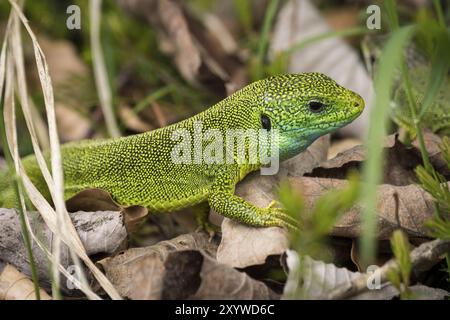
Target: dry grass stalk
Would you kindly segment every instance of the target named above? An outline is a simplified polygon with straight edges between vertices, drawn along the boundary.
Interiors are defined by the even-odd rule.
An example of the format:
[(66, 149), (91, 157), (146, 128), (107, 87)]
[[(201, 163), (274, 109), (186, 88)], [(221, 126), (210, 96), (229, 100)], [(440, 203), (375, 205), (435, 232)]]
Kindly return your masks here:
[[(99, 298), (90, 288), (83, 274), (81, 274), (80, 281), (71, 276), (59, 263), (58, 256), (59, 239), (63, 241), (70, 249), (74, 263), (80, 265), (79, 258), (81, 258), (94, 275), (100, 284), (111, 297), (117, 299), (121, 298), (113, 286), (88, 257), (72, 223), (65, 207), (63, 177), (60, 151), (55, 119), (53, 90), (45, 57), (19, 5), (13, 0), (8, 0), (13, 8), (11, 15), (18, 17), (9, 20), (19, 19), (25, 27), (32, 41), (38, 70), (43, 92), (48, 121), (51, 150), (52, 175), (48, 170), (43, 154), (39, 147), (28, 103), (25, 82), (25, 75), (23, 61), (23, 53), (20, 36), (20, 29), (17, 22), (17, 27), (12, 27), (9, 23), (0, 60), (0, 80), (6, 78), (5, 99), (5, 108), (4, 113), (8, 144), (14, 159), (15, 167), (22, 181), (29, 198), (33, 204), (38, 210), (46, 223), (57, 239), (56, 244), (56, 251), (52, 255), (38, 240), (37, 242), (52, 260), (55, 274), (59, 274), (56, 268), (76, 284), (80, 285), (80, 289), (90, 298), (95, 299)], [(54, 210), (32, 183), (22, 166), (18, 151), (14, 99), (14, 83), (18, 84), (19, 98), (32, 140), (33, 146), (38, 162), (51, 194), (55, 208)], [(17, 82), (14, 73), (13, 64), (17, 73)], [(23, 196), (20, 203), (24, 206)], [(35, 241), (38, 239), (32, 234)], [(11, 44), (12, 50), (7, 46)]]
[(89, 2), (90, 20), (90, 31), (91, 45), (93, 60), (94, 74), (99, 97), (100, 103), (105, 120), (108, 132), (111, 137), (120, 137), (120, 131), (115, 118), (112, 106), (112, 100), (111, 89), (109, 83), (101, 46), (100, 35), (101, 7), (101, 0), (92, 0)]

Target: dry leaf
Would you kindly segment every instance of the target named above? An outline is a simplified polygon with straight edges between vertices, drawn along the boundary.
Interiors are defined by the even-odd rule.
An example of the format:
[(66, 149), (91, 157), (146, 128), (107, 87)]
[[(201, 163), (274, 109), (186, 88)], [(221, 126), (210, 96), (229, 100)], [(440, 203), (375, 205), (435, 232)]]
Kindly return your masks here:
[(91, 129), (91, 124), (89, 120), (79, 112), (68, 106), (64, 104), (56, 102), (55, 107), (55, 113), (58, 125), (58, 132), (61, 138), (62, 142), (75, 141), (83, 139), (88, 136)]
[(102, 266), (105, 271), (107, 276), (112, 282), (123, 296), (132, 299), (161, 299), (162, 295), (165, 267), (164, 265), (170, 252), (192, 249), (200, 249), (215, 255), (216, 248), (214, 244), (209, 242), (209, 237), (204, 233), (192, 233), (182, 235), (168, 241), (163, 241), (153, 246), (141, 248), (133, 248), (125, 251), (113, 257), (104, 259), (98, 262)]
[[(70, 41), (60, 40), (54, 40), (42, 35), (39, 35), (38, 40), (47, 59), (50, 75), (54, 84), (58, 83), (62, 83), (69, 80), (72, 74), (85, 75), (88, 73), (88, 69), (76, 52), (75, 46)], [(64, 60), (60, 58), (64, 56)]]
[(326, 11), (325, 16), (326, 20), (330, 27), (334, 30), (340, 30), (352, 28), (358, 26), (359, 21), (360, 8), (355, 6), (353, 7), (346, 6), (344, 7), (335, 8)]
[(275, 255), (280, 255), (287, 250), (289, 246), (288, 235), (286, 230), (281, 228), (259, 228), (249, 227), (229, 219), (226, 219), (222, 224), (222, 240), (217, 252), (217, 261), (231, 266), (237, 268), (244, 268), (250, 266), (264, 264), (268, 256)]
[(119, 111), (119, 116), (122, 122), (129, 129), (140, 133), (152, 130), (154, 128), (142, 120), (141, 119), (128, 105), (120, 105), (118, 109)]
[(329, 160), (334, 158), (339, 154), (359, 145), (362, 145), (363, 143), (361, 140), (353, 138), (344, 138), (346, 139), (339, 140), (332, 143), (329, 148), (328, 153), (327, 159)]
[(76, 194), (66, 201), (66, 206), (68, 211), (119, 211), (124, 216), (124, 220), (128, 234), (134, 232), (140, 224), (144, 221), (148, 214), (148, 209), (140, 205), (124, 206), (119, 205), (118, 203), (114, 201), (109, 193), (101, 189), (95, 188), (84, 190)]
[[(221, 35), (214, 35), (210, 32), (211, 28), (211, 16), (206, 20), (208, 27), (184, 10), (181, 3), (170, 0), (151, 1), (143, 0), (117, 0), (118, 5), (133, 14), (146, 20), (159, 34), (161, 51), (173, 56), (178, 69), (183, 77), (191, 84), (198, 87), (205, 87), (221, 96), (225, 96), (225, 85), (242, 66), (234, 56), (226, 52), (229, 48), (224, 48), (220, 39)], [(213, 30), (217, 30), (217, 19), (214, 24)], [(224, 29), (223, 25), (218, 27)], [(227, 34), (229, 40), (231, 35)]]
[[(1, 260), (0, 263), (0, 300), (36, 300), (34, 284), (27, 276), (21, 273), (15, 268), (9, 264), (3, 267), (1, 265)], [(39, 289), (40, 295), (40, 300), (51, 300), (51, 298), (43, 289)]]
[[(109, 211), (88, 212), (81, 211), (69, 213), (84, 247), (88, 255), (91, 256), (98, 254), (110, 254), (115, 252), (122, 248), (126, 241), (127, 234), (122, 217), (117, 212)], [(31, 272), (27, 253), (23, 241), (22, 232), (17, 211), (13, 209), (0, 209), (0, 256), (2, 260), (13, 265), (29, 277)], [(44, 288), (49, 288), (51, 275), (49, 274), (48, 261), (47, 257), (41, 249), (33, 241), (32, 248), (41, 283)], [(43, 221), (40, 215), (35, 212), (27, 212), (33, 232), (38, 235), (41, 240), (50, 250), (52, 242), (52, 234)], [(68, 248), (64, 245), (61, 246), (61, 264), (66, 268), (72, 264)], [(61, 287), (64, 292), (71, 293), (64, 278), (61, 282)]]
[[(386, 184), (382, 184), (378, 188), (377, 206), (378, 220), (378, 235), (379, 239), (388, 239), (393, 230), (399, 228), (403, 229), (410, 237), (426, 237), (426, 230), (423, 225), (425, 221), (434, 216), (433, 198), (420, 187), (414, 184), (402, 186), (398, 186)], [(306, 207), (305, 214), (310, 213), (316, 202), (323, 193), (331, 189), (338, 188), (345, 188), (348, 183), (344, 180), (325, 178), (303, 177), (301, 178), (290, 178), (289, 181), (292, 187), (302, 193), (304, 197)], [(355, 205), (342, 216), (335, 224), (331, 234), (335, 236), (348, 237), (354, 238), (360, 236), (360, 217), (362, 209), (359, 205)]]
[(246, 273), (240, 272), (233, 268), (227, 265), (219, 263), (201, 251), (195, 250), (186, 250), (171, 253), (165, 263), (166, 273), (164, 280), (163, 299), (225, 299), (229, 300), (272, 299), (278, 298), (278, 296), (262, 282), (250, 278)]
[[(291, 250), (286, 252), (285, 259), (289, 274), (284, 291), (283, 296), (286, 300), (295, 297), (299, 291), (308, 299), (326, 299), (330, 291), (336, 288), (350, 284), (350, 281), (359, 277), (362, 273), (350, 271), (344, 268), (338, 268), (332, 264), (327, 264), (321, 261), (314, 260), (307, 256), (301, 257), (294, 251)], [(366, 291), (351, 298), (357, 300), (391, 300), (398, 297), (399, 293), (393, 286), (388, 283), (381, 285), (379, 289)], [(429, 299), (442, 300), (450, 295), (445, 290), (428, 287), (421, 285), (410, 286), (410, 289), (414, 295), (414, 299)], [(299, 283), (303, 284), (299, 288)]]
[(68, 211), (72, 212), (80, 210), (87, 211), (103, 211), (107, 210), (112, 211), (120, 211), (120, 205), (114, 201), (109, 193), (101, 189), (94, 188), (92, 189), (87, 189), (77, 193), (66, 201), (66, 206)]
[[(419, 182), (418, 181), (414, 171), (417, 166), (422, 164), (419, 148), (415, 147), (409, 148), (397, 139), (397, 135), (390, 135), (385, 140), (385, 158), (383, 183), (400, 186)], [(321, 166), (314, 169), (311, 173), (307, 173), (306, 176), (327, 178), (344, 179), (348, 176), (350, 170), (359, 170), (366, 157), (365, 147), (362, 145), (358, 145), (339, 154), (335, 157), (321, 164)], [(427, 150), (436, 169), (445, 176), (449, 176), (449, 172), (438, 146), (441, 140), (438, 136), (429, 133), (426, 140), (431, 142), (427, 146)]]
[(79, 112), (81, 108), (86, 112), (89, 105), (85, 103), (88, 95), (86, 95), (87, 88), (83, 84), (88, 83), (89, 73), (88, 69), (79, 56), (73, 44), (68, 41), (50, 39), (41, 35), (38, 39), (43, 51), (46, 56), (52, 83), (56, 89), (55, 106), (55, 110), (58, 126), (58, 134), (63, 142), (83, 139), (87, 137), (91, 128), (91, 124), (87, 117)]

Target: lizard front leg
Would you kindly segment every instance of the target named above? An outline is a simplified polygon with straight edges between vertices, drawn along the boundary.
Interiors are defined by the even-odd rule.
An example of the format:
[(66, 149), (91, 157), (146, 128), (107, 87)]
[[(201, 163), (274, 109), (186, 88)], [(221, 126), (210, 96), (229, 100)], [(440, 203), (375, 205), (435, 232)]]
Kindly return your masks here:
[(275, 226), (286, 227), (290, 229), (296, 229), (297, 222), (293, 218), (282, 211), (281, 209), (273, 207), (270, 205), (266, 208), (259, 208), (251, 204), (238, 196), (234, 195), (235, 181), (232, 174), (228, 173), (221, 173), (216, 179), (212, 186), (210, 194), (208, 198), (209, 205), (218, 213), (224, 216), (243, 223), (259, 227), (266, 227)]

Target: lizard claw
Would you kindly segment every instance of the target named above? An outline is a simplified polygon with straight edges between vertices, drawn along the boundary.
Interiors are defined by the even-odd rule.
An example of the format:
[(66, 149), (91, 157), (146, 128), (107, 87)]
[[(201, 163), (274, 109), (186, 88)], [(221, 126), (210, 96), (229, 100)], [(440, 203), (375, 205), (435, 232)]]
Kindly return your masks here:
[(267, 215), (267, 220), (265, 223), (269, 226), (278, 226), (285, 227), (291, 230), (298, 230), (298, 221), (291, 216), (285, 213), (282, 209), (278, 208), (269, 207), (265, 209), (263, 215)]

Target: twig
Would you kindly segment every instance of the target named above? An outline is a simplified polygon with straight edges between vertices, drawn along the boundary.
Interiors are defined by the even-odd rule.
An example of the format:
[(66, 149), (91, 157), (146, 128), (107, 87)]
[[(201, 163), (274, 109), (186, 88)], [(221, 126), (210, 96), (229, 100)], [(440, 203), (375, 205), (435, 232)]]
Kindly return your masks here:
[[(445, 240), (437, 239), (423, 244), (411, 251), (410, 255), (411, 259), (412, 269), (414, 273), (419, 273), (427, 270), (437, 263), (438, 261), (442, 259), (444, 254), (450, 251), (450, 240)], [(369, 290), (367, 283), (371, 276), (368, 274), (364, 274), (359, 277), (351, 281), (349, 285), (345, 286), (339, 287), (330, 292), (328, 296), (329, 299), (348, 299), (358, 294)], [(392, 271), (398, 271), (398, 265), (395, 259), (391, 259), (380, 268), (377, 272), (380, 277), (381, 284), (382, 283), (386, 282), (388, 273)]]
[(94, 74), (99, 96), (100, 103), (105, 120), (108, 132), (111, 137), (120, 137), (120, 131), (113, 112), (112, 103), (111, 90), (108, 79), (100, 39), (101, 0), (92, 0), (90, 3), (90, 22), (91, 46), (93, 58)]

